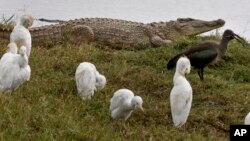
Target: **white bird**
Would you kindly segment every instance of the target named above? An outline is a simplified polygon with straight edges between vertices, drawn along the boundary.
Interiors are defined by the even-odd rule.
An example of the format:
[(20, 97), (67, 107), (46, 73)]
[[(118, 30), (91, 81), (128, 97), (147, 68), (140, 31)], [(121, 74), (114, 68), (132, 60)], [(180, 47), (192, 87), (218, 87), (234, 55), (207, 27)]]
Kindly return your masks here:
[(15, 42), (19, 49), (21, 46), (25, 46), (27, 48), (26, 51), (28, 58), (30, 55), (32, 44), (32, 42), (31, 35), (28, 29), (33, 24), (33, 20), (34, 20), (32, 16), (30, 15), (24, 14), (26, 15), (22, 15), (20, 19), (20, 23), (15, 26), (11, 34), (10, 35), (10, 42)]
[(96, 90), (100, 90), (104, 88), (106, 83), (106, 79), (104, 75), (102, 75), (97, 71), (95, 66), (91, 63), (87, 62), (82, 62), (84, 63), (79, 63), (81, 64), (77, 67), (75, 75), (77, 89), (78, 91), (78, 93), (83, 100), (90, 100)]
[(133, 111), (133, 110), (137, 109), (141, 109), (139, 110), (143, 111), (143, 106), (142, 108), (143, 101), (141, 97), (139, 96), (134, 96), (134, 94), (131, 90), (127, 89), (120, 89), (116, 91), (113, 96), (110, 100), (110, 109), (109, 109), (111, 113), (111, 117), (114, 119), (123, 119), (127, 120), (131, 115)]
[(30, 67), (28, 64), (28, 58), (26, 54), (26, 47), (22, 46), (19, 50), (19, 53), (21, 54), (17, 54), (17, 47), (15, 43), (11, 43), (8, 45), (8, 49), (9, 51), (3, 55), (0, 61), (0, 92), (3, 93), (10, 93), (10, 94), (16, 90), (22, 84), (30, 79), (31, 71)]
[(106, 84), (106, 77), (98, 72), (97, 70), (96, 72), (96, 84), (95, 85), (97, 90), (100, 90), (104, 88)]
[(246, 125), (250, 125), (250, 111), (245, 118), (244, 124)]
[(191, 107), (192, 99), (192, 88), (189, 82), (186, 80), (185, 75), (190, 73), (191, 67), (189, 59), (186, 57), (182, 57), (177, 61), (176, 70), (173, 80), (174, 84), (174, 86), (171, 91), (170, 96), (170, 102), (172, 117), (173, 121), (175, 126), (179, 128), (180, 127), (184, 124), (186, 123)]

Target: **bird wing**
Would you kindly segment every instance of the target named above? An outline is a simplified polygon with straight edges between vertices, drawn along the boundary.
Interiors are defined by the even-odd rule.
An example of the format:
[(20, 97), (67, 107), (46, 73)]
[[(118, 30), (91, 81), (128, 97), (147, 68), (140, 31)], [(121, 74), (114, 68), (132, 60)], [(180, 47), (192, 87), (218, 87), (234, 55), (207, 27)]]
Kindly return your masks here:
[(123, 100), (124, 99), (120, 96), (116, 96), (114, 95), (110, 100), (110, 109), (108, 110), (112, 111), (117, 108), (118, 108), (121, 103)]
[(24, 27), (20, 25), (16, 25), (13, 30), (11, 34), (10, 35), (10, 42), (14, 42), (16, 43), (18, 47), (24, 46), (28, 49), (26, 50), (27, 56), (30, 56), (31, 46), (32, 46), (31, 43), (32, 45), (31, 40), (31, 35), (29, 31), (29, 30)]
[(95, 71), (91, 68), (86, 68), (78, 67), (76, 73), (75, 78), (76, 76), (76, 81), (78, 92), (86, 91), (90, 91), (95, 90), (95, 80), (96, 82)]
[(31, 80), (30, 79), (31, 73), (31, 69), (29, 65), (25, 67), (25, 72), (27, 73), (24, 73), (23, 78), (27, 81)]
[(31, 70), (29, 65), (28, 65), (25, 67), (20, 69), (19, 76), (19, 78), (18, 78), (20, 81), (22, 83), (26, 81), (29, 81), (30, 80)]
[(23, 45), (26, 46), (25, 43), (28, 39), (29, 41), (31, 37), (29, 32), (28, 29), (27, 29), (24, 27), (20, 25), (16, 25), (10, 35), (10, 42), (15, 42), (19, 48), (20, 47)]
[(183, 55), (187, 56), (190, 60), (192, 66), (198, 65), (196, 64), (199, 63), (201, 64), (201, 61), (208, 62), (213, 59), (217, 56), (216, 48), (217, 44), (213, 42), (205, 42), (203, 43), (202, 43), (192, 47), (186, 51), (182, 52), (175, 56), (171, 59), (170, 60), (167, 65), (167, 68), (170, 69), (174, 67), (175, 67), (177, 60), (178, 62), (179, 57)]
[(110, 100), (110, 111), (112, 111), (117, 108), (126, 104), (126, 102), (130, 100), (134, 97), (133, 93), (126, 93), (120, 92), (116, 92), (112, 98)]
[(6, 87), (4, 88), (10, 88), (15, 78), (13, 77), (16, 77), (16, 74), (18, 71), (19, 66), (17, 65), (16, 54), (8, 53), (7, 53), (3, 55), (0, 61), (0, 81), (1, 81), (0, 83)]
[(173, 113), (172, 114), (176, 115), (180, 115), (182, 112), (186, 104), (186, 100), (184, 96), (177, 91), (178, 90), (174, 88), (171, 92), (170, 97), (171, 108)]
[(179, 91), (182, 89), (179, 87), (175, 87), (171, 90), (170, 97), (171, 111), (173, 118), (173, 120), (176, 126), (179, 126), (187, 117), (189, 113), (191, 107), (192, 97), (192, 89), (191, 91), (189, 90)]
[(217, 57), (218, 53), (217, 54), (216, 50), (212, 49), (207, 49), (205, 50), (200, 50), (192, 52), (191, 52), (188, 54), (186, 54), (187, 56), (190, 60), (192, 66), (196, 66), (197, 68), (202, 67), (203, 67), (212, 61)]

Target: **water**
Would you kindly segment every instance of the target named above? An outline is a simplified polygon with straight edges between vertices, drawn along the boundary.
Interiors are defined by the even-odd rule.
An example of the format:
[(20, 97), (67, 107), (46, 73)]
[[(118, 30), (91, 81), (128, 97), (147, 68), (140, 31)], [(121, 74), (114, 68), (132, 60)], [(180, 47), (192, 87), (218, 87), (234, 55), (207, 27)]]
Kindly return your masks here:
[[(174, 20), (180, 17), (189, 17), (206, 20), (214, 20), (220, 18), (226, 20), (226, 25), (218, 31), (222, 33), (226, 29), (232, 29), (233, 31), (250, 40), (250, 0), (242, 0), (238, 1), (234, 0), (39, 0), (0, 0), (0, 14), (8, 17), (15, 13), (15, 21), (24, 13), (31, 13), (36, 18), (58, 19), (65, 20), (88, 17), (104, 17), (122, 19), (142, 22), (146, 23), (156, 21), (165, 21)], [(41, 26), (49, 23), (35, 21), (34, 26)]]

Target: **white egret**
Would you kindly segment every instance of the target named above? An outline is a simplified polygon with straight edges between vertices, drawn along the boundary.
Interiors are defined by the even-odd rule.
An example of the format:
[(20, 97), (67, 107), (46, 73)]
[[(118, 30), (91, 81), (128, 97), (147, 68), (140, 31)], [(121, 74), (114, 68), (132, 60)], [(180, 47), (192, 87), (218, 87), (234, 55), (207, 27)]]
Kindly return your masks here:
[(10, 42), (15, 42), (19, 49), (21, 46), (25, 46), (27, 48), (26, 51), (28, 58), (30, 55), (32, 44), (32, 42), (31, 35), (28, 29), (31, 25), (32, 26), (34, 18), (30, 15), (26, 14), (21, 16), (19, 24), (16, 25), (13, 30), (10, 36)]
[(110, 100), (110, 109), (109, 109), (111, 113), (111, 117), (114, 119), (123, 119), (127, 120), (131, 115), (134, 109), (139, 109), (143, 111), (143, 106), (142, 108), (143, 101), (141, 97), (139, 96), (134, 96), (134, 94), (131, 90), (127, 89), (120, 89), (116, 91), (113, 96)]
[(3, 55), (0, 61), (0, 92), (5, 93), (12, 93), (22, 84), (30, 79), (31, 71), (30, 67), (28, 64), (28, 58), (26, 54), (26, 47), (22, 46), (19, 50), (19, 53), (21, 54), (16, 54), (17, 50), (17, 47), (15, 43), (10, 43), (8, 46), (9, 50), (8, 48), (9, 51)]
[(171, 91), (170, 96), (170, 102), (172, 117), (173, 121), (175, 126), (179, 128), (180, 127), (184, 124), (186, 123), (191, 107), (192, 99), (192, 88), (189, 82), (186, 80), (185, 75), (190, 73), (191, 67), (191, 65), (189, 59), (186, 57), (182, 57), (177, 61), (176, 70), (173, 80), (174, 84), (174, 86)]
[(76, 84), (78, 92), (78, 93), (83, 100), (90, 100), (96, 90), (100, 90), (103, 89), (106, 83), (106, 78), (97, 71), (95, 66), (91, 63), (87, 62), (83, 62), (78, 66), (75, 74)]

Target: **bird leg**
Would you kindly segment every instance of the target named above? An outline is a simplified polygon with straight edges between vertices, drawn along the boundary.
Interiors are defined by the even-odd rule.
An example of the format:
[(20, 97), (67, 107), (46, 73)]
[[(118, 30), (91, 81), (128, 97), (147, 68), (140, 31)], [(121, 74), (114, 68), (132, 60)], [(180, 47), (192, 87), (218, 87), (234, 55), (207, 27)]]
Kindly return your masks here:
[[(126, 121), (125, 123), (123, 120), (122, 120), (118, 120), (119, 124), (118, 123), (120, 134), (122, 134), (124, 137), (127, 133)], [(121, 124), (122, 124), (122, 125), (121, 126)]]
[(199, 68), (197, 71), (197, 72), (201, 80), (201, 72)]
[(198, 74), (200, 78), (200, 80), (204, 80), (203, 73), (204, 73), (204, 69), (202, 68), (200, 69), (198, 69)]
[(183, 125), (180, 127), (178, 127), (178, 131), (179, 130), (183, 132), (186, 133), (187, 128), (185, 123), (184, 125)]
[(204, 68), (202, 68), (201, 71), (201, 80), (204, 80)]

